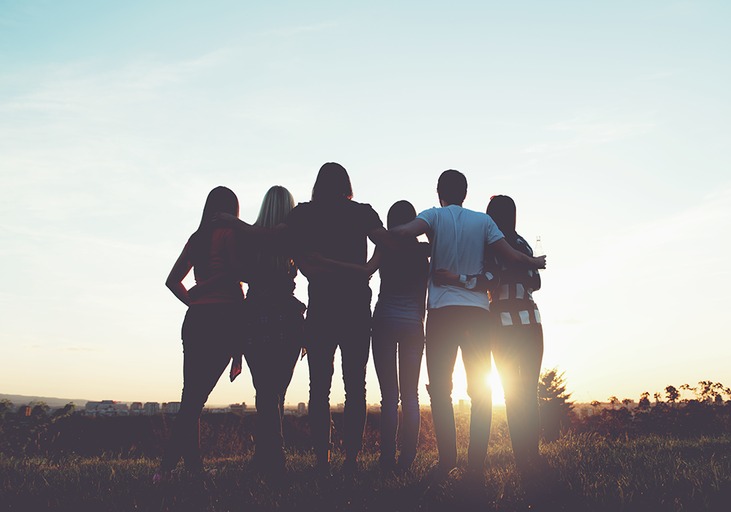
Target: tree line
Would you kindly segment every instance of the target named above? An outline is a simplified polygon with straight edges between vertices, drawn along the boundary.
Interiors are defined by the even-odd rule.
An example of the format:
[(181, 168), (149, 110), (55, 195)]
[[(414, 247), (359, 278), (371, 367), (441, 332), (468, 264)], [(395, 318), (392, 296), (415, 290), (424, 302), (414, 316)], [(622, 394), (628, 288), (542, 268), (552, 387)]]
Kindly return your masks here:
[[(593, 432), (607, 436), (646, 435), (650, 434), (686, 437), (731, 433), (731, 389), (717, 382), (701, 381), (695, 385), (666, 386), (663, 393), (642, 393), (637, 401), (610, 396), (607, 402), (579, 405), (571, 400), (564, 373), (555, 368), (542, 372), (538, 385), (541, 431), (544, 442), (551, 442), (568, 432), (582, 433)], [(93, 456), (105, 453), (123, 457), (160, 456), (172, 419), (171, 415), (116, 417), (87, 417), (76, 413), (73, 403), (53, 411), (47, 404), (39, 402), (17, 407), (6, 399), (0, 402), (0, 454), (19, 456), (63, 456), (68, 455)], [(252, 450), (255, 415), (204, 414), (201, 424), (202, 451), (211, 456), (222, 456), (246, 452)], [(288, 449), (305, 450), (309, 448), (309, 428), (306, 417), (286, 416), (284, 427)], [(369, 411), (363, 445), (366, 451), (377, 449), (380, 414)], [(422, 426), (419, 445), (430, 448), (435, 442), (429, 409), (425, 406), (422, 410)], [(342, 413), (333, 412), (333, 440), (336, 447), (341, 441)], [(469, 428), (469, 415), (458, 417), (458, 430), (466, 433)], [(497, 427), (494, 435), (507, 435), (507, 429)]]

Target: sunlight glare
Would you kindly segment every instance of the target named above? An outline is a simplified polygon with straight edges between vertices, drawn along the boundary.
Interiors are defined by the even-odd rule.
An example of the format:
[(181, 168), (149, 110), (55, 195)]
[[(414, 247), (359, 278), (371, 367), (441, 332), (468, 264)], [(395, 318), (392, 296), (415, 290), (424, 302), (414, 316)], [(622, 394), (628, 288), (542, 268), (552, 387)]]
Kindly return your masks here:
[[(466, 376), (460, 350), (460, 354), (456, 362), (453, 375), (453, 402), (457, 403), (461, 400), (468, 401)], [(487, 379), (485, 384), (492, 386), (492, 397), (494, 405), (505, 405), (504, 390), (493, 360), (492, 366), (492, 370)]]

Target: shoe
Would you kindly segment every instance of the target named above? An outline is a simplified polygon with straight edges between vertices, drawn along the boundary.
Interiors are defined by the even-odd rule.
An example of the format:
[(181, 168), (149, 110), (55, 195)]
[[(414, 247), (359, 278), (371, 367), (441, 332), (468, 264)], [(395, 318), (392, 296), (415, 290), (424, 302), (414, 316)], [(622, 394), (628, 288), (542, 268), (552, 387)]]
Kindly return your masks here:
[(329, 461), (317, 461), (315, 468), (315, 472), (318, 477), (322, 479), (328, 479), (332, 477), (331, 467)]
[(353, 457), (349, 458), (346, 457), (342, 467), (343, 474), (350, 477), (355, 476), (359, 471), (357, 458)]
[(446, 481), (450, 478), (457, 475), (459, 470), (456, 466), (452, 466), (436, 462), (428, 471), (424, 479), (429, 487), (440, 484)]
[(395, 459), (391, 458), (384, 459), (379, 459), (379, 468), (382, 476), (387, 477), (393, 475), (397, 472), (397, 465)]
[(411, 457), (405, 458), (400, 456), (396, 465), (396, 472), (399, 474), (406, 474), (410, 472), (415, 457)]
[(485, 483), (485, 474), (484, 467), (472, 467), (468, 466), (465, 471), (463, 480), (469, 485), (475, 487), (484, 487)]

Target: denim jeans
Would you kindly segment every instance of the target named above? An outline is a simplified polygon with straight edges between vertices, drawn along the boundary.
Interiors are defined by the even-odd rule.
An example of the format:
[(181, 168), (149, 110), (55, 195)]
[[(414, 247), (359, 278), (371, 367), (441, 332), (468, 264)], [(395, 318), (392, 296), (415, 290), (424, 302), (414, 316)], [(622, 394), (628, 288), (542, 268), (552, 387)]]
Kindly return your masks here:
[(426, 329), (426, 358), (429, 381), (427, 388), (429, 392), (440, 465), (447, 469), (457, 466), (456, 430), (452, 400), (452, 377), (458, 349), (461, 348), (467, 380), (467, 393), (471, 400), (470, 423), (470, 435), (468, 453), (468, 466), (475, 469), (482, 469), (486, 458), (492, 413), (492, 397), (488, 379), (491, 368), (491, 348), (488, 334), (489, 322), (488, 312), (482, 308), (467, 306), (449, 306), (429, 310)]
[(539, 433), (539, 418), (537, 388), (543, 353), (543, 334), (541, 324), (503, 326), (494, 327), (492, 333), (492, 344), (493, 354), (505, 393), (506, 411), (512, 445), (517, 467), (521, 470), (527, 469), (538, 459)]
[[(418, 392), (419, 375), (424, 347), (423, 302), (409, 297), (380, 297), (374, 313), (372, 344), (374, 363), (381, 391), (380, 461), (383, 466), (389, 466), (395, 463), (397, 439), (397, 430), (400, 438), (399, 465), (407, 469), (415, 459), (420, 425), (420, 414)], [(402, 405), (403, 422), (399, 426), (398, 417), (399, 398)]]

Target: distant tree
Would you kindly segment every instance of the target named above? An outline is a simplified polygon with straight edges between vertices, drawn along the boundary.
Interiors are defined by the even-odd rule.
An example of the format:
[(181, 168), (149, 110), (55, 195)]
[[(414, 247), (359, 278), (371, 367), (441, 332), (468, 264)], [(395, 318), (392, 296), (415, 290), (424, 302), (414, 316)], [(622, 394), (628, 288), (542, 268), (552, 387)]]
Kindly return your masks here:
[(613, 409), (615, 409), (619, 407), (619, 403), (620, 403), (619, 399), (615, 396), (610, 396), (608, 399), (609, 404), (611, 405)]
[(50, 408), (44, 401), (40, 401), (38, 402), (33, 402), (30, 404), (32, 408), (31, 411), (31, 417), (38, 418), (43, 418), (47, 416)]
[[(692, 387), (688, 384), (682, 384), (678, 387), (678, 391), (686, 391), (691, 393), (695, 396), (697, 397), (698, 395), (697, 389), (694, 387)], [(688, 401), (687, 397), (686, 399), (680, 401), (686, 402)]]
[(568, 402), (571, 394), (567, 392), (564, 372), (559, 373), (557, 368), (545, 370), (540, 376), (538, 386), (538, 392), (542, 432), (545, 440), (550, 441), (558, 439), (562, 430), (568, 428), (572, 418), (573, 402)]
[[(727, 389), (722, 383), (710, 381), (699, 381), (698, 386), (694, 389), (696, 397), (699, 401), (707, 403), (723, 403), (723, 399), (722, 395), (726, 393)], [(718, 399), (720, 396), (720, 402)]]
[(0, 400), (0, 419), (4, 418), (5, 414), (13, 411), (13, 403), (9, 400), (5, 399), (1, 399), (3, 400)]
[(58, 409), (53, 413), (52, 417), (54, 421), (64, 417), (69, 416), (73, 414), (75, 410), (75, 405), (73, 402), (69, 402), (62, 408)]
[(596, 410), (600, 408), (602, 403), (596, 400), (595, 400), (590, 403), (590, 404), (592, 408)]
[(661, 393), (657, 392), (656, 391), (653, 395), (654, 401), (655, 399), (656, 404), (662, 402), (662, 397)]
[(673, 404), (676, 403), (680, 395), (678, 389), (671, 385), (670, 385), (665, 388), (665, 394), (669, 403)]
[(630, 408), (630, 407), (634, 402), (634, 400), (629, 398), (624, 398), (622, 401), (623, 406), (628, 409)]
[(638, 409), (642, 411), (650, 410), (649, 392), (645, 391), (640, 395), (640, 399), (638, 403)]

